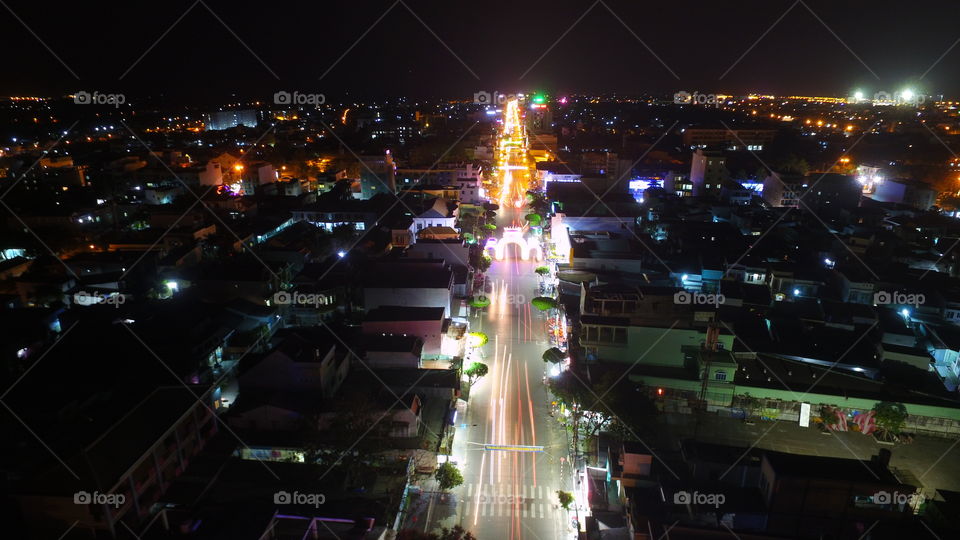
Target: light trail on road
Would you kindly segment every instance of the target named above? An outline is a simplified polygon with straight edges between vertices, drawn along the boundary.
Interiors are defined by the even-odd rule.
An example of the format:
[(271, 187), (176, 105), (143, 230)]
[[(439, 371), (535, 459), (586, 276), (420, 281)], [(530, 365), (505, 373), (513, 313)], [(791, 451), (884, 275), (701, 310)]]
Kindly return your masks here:
[[(549, 415), (550, 401), (536, 376), (544, 371), (543, 351), (550, 346), (544, 319), (535, 315), (529, 300), (538, 295), (539, 279), (533, 270), (540, 264), (535, 260), (523, 260), (517, 245), (510, 244), (502, 260), (495, 260), (485, 275), (483, 294), (490, 294), (490, 304), (475, 323), (490, 335), (490, 342), (485, 348), (488, 353), (488, 384), (471, 388), (470, 414), (475, 423), (466, 427), (467, 446), (483, 454), (480, 460), (467, 460), (464, 470), (466, 505), (461, 513), (461, 525), (468, 526), (476, 537), (485, 540), (542, 540), (563, 538), (569, 526), (565, 513), (557, 509), (554, 492), (558, 489), (567, 489), (554, 457), (544, 448), (564, 448), (565, 441), (561, 426)], [(530, 211), (524, 207), (531, 177), (521, 105), (512, 99), (505, 106), (500, 136), (497, 145), (496, 181), (491, 190), (493, 201), (500, 204), (495, 220), (499, 230), (514, 226), (530, 239), (536, 238), (523, 216)], [(546, 459), (547, 467), (538, 467), (540, 459)], [(531, 388), (531, 370), (534, 374), (534, 384)]]
[[(531, 437), (532, 445), (536, 446), (536, 435), (532, 396), (530, 391), (529, 378), (529, 370), (527, 365), (525, 364), (524, 369), (527, 397), (530, 418), (531, 432)], [(536, 458), (532, 460), (533, 483), (535, 488), (537, 484), (536, 479)]]
[[(474, 511), (474, 520), (473, 525), (476, 527), (479, 516), (480, 503), (482, 499), (482, 497), (477, 496)], [(482, 480), (483, 476), (483, 472), (485, 463), (486, 454), (485, 452), (481, 455), (481, 459), (480, 472), (479, 476)]]

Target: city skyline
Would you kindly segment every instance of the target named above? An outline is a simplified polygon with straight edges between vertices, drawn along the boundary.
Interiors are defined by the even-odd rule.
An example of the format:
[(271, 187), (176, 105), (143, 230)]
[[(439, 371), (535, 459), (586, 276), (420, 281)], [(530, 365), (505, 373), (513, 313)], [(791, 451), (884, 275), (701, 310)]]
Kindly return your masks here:
[(657, 3), (595, 0), (503, 4), (397, 0), (346, 3), (185, 1), (54, 5), (2, 1), (0, 104), (0, 520), (16, 540), (418, 540), (887, 539), (960, 537), (960, 36), (957, 2), (840, 4), (819, 0)]

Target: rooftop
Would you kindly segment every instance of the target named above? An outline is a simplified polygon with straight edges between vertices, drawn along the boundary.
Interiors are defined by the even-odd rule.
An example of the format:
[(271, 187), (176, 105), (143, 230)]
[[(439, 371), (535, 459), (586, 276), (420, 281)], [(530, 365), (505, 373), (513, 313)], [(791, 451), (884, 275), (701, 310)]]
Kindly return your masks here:
[(389, 306), (382, 306), (368, 311), (364, 319), (367, 322), (421, 321), (441, 321), (444, 317), (444, 308), (440, 307)]

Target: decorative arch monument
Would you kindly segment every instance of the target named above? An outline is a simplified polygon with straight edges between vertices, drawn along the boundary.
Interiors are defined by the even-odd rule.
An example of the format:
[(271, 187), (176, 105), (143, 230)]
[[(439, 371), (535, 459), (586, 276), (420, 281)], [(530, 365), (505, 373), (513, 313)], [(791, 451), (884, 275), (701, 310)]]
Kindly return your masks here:
[(500, 240), (492, 239), (488, 239), (484, 249), (489, 252), (492, 251), (492, 256), (498, 260), (504, 260), (505, 256), (506, 245), (513, 244), (518, 246), (522, 260), (530, 260), (543, 261), (543, 256), (542, 249), (538, 242), (534, 239), (527, 239), (523, 237), (523, 231), (518, 227), (508, 227), (504, 229), (503, 234)]

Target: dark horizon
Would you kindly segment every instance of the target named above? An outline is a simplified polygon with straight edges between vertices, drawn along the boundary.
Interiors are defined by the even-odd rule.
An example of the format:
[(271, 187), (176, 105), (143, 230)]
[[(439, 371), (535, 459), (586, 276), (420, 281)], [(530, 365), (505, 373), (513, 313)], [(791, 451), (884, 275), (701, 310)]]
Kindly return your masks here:
[(525, 2), (505, 14), (483, 4), (448, 5), (437, 2), (375, 2), (361, 10), (350, 4), (293, 7), (274, 3), (247, 7), (219, 1), (170, 3), (162, 9), (116, 2), (58, 7), (52, 14), (45, 5), (11, 1), (3, 12), (7, 22), (0, 44), (18, 53), (11, 56), (0, 92), (9, 95), (58, 95), (85, 89), (219, 101), (233, 96), (267, 95), (284, 88), (328, 93), (425, 98), (468, 96), (479, 90), (510, 92), (530, 87), (553, 94), (590, 93), (670, 94), (679, 90), (741, 94), (753, 92), (780, 95), (846, 95), (857, 88), (869, 93), (912, 87), (927, 95), (957, 96), (960, 85), (960, 54), (953, 47), (960, 36), (949, 23), (960, 14), (960, 5), (938, 0), (918, 10), (865, 10), (823, 2), (749, 2), (733, 10), (703, 2), (652, 8), (623, 2)]

